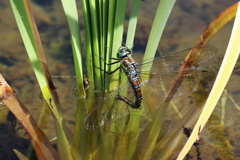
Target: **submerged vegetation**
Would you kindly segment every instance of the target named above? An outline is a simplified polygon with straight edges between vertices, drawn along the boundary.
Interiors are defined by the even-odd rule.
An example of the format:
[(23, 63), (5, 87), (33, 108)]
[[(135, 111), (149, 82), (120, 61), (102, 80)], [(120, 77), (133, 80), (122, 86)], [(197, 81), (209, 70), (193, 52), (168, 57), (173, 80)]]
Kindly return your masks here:
[[(44, 123), (43, 112), (37, 123), (1, 75), (0, 97), (2, 101), (25, 127), (32, 141), (32, 145), (25, 156), (15, 151), (20, 159), (29, 158), (33, 147), (38, 159), (112, 159), (146, 159), (181, 159), (185, 157), (190, 159), (191, 155), (187, 153), (193, 144), (195, 148), (195, 156), (199, 159), (203, 157), (201, 146), (203, 142), (199, 139), (200, 133), (212, 112), (231, 74), (239, 53), (239, 36), (240, 32), (238, 3), (228, 8), (215, 18), (205, 30), (192, 48), (172, 55), (168, 55), (158, 58), (154, 58), (164, 27), (175, 2), (174, 0), (161, 0), (154, 19), (142, 63), (133, 63), (134, 68), (132, 72), (119, 73), (119, 63), (108, 65), (121, 58), (116, 59), (116, 53), (122, 51), (119, 46), (129, 46), (124, 52), (132, 53), (132, 49), (137, 22), (138, 14), (142, 0), (132, 0), (127, 32), (126, 45), (122, 41), (126, 12), (127, 0), (105, 0), (96, 1), (82, 0), (82, 9), (84, 21), (85, 42), (81, 41), (77, 9), (75, 1), (61, 0), (69, 27), (75, 69), (76, 83), (73, 95), (76, 101), (76, 110), (74, 131), (69, 130), (64, 121), (60, 99), (61, 93), (52, 81), (53, 76), (49, 72), (49, 65), (46, 58), (31, 9), (29, 0), (10, 0), (15, 18), (35, 74), (41, 90), (42, 101), (50, 112), (54, 120), (57, 143), (57, 151), (53, 147), (40, 126)], [(218, 75), (206, 70), (198, 69), (199, 65), (214, 56), (217, 51), (216, 47), (206, 45), (213, 36), (228, 22), (236, 16), (236, 18), (227, 52)], [(220, 159), (235, 159), (230, 147), (229, 140), (224, 135), (222, 126), (209, 129), (213, 138), (213, 143)], [(86, 49), (86, 77), (83, 73), (82, 52), (83, 44)], [(221, 137), (221, 141), (216, 141), (216, 132)], [(182, 143), (185, 138), (187, 135), (188, 141), (183, 147)], [(215, 121), (214, 117), (210, 117), (210, 121)], [(133, 78), (127, 75), (136, 74)], [(114, 74), (106, 74), (116, 70)], [(137, 89), (141, 86), (142, 92)]]

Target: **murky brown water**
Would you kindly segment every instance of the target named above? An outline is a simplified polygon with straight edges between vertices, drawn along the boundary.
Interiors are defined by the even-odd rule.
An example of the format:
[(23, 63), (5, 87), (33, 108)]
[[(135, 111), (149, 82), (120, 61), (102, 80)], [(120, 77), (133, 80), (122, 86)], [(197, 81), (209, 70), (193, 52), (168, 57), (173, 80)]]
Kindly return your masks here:
[[(9, 83), (16, 91), (17, 95), (21, 98), (30, 111), (37, 120), (42, 103), (38, 96), (40, 92), (35, 80), (35, 77), (29, 61), (12, 12), (9, 1), (0, 1), (0, 37), (2, 41), (0, 44), (0, 71)], [(227, 0), (202, 0), (198, 1), (178, 0), (173, 9), (161, 39), (159, 46), (159, 51), (166, 53), (179, 51), (193, 46), (195, 42), (203, 31), (211, 21), (216, 16), (227, 7), (237, 2), (237, 0), (225, 1)], [(74, 75), (74, 71), (72, 54), (68, 28), (60, 1), (52, 0), (41, 5), (36, 3), (32, 4), (37, 23), (50, 71), (52, 75)], [(137, 28), (133, 51), (137, 54), (142, 54), (145, 48), (153, 19), (158, 2), (157, 0), (143, 0)], [(232, 152), (236, 159), (240, 157), (238, 150), (240, 146), (239, 143), (240, 138), (239, 131), (239, 110), (237, 110), (232, 101), (228, 98), (226, 103), (227, 107), (222, 122), (225, 126), (224, 131), (231, 144), (233, 146)], [(55, 84), (59, 89), (59, 94), (65, 119), (69, 128), (73, 130), (75, 111), (75, 105), (74, 96), (69, 90), (74, 84), (74, 77), (62, 79), (56, 79)], [(218, 47), (219, 51), (215, 59), (211, 60), (206, 67), (216, 73), (216, 69), (220, 66), (221, 60), (225, 52), (231, 32), (233, 21), (231, 21), (208, 43)], [(233, 95), (233, 99), (240, 104), (239, 99), (239, 92), (238, 83), (239, 75), (237, 67), (227, 86), (228, 93)], [(48, 126), (48, 137), (51, 138), (55, 136), (52, 117), (49, 117)], [(220, 120), (223, 114), (219, 102), (216, 111), (217, 116)], [(81, 19), (82, 12), (79, 11), (81, 33), (83, 36), (83, 19)], [(208, 134), (208, 129), (201, 134)], [(216, 159), (217, 157), (212, 156), (213, 158), (208, 157), (208, 159)], [(79, 8), (81, 2), (77, 1)], [(209, 142), (213, 141), (212, 139), (209, 138)], [(84, 42), (84, 35), (82, 38)]]

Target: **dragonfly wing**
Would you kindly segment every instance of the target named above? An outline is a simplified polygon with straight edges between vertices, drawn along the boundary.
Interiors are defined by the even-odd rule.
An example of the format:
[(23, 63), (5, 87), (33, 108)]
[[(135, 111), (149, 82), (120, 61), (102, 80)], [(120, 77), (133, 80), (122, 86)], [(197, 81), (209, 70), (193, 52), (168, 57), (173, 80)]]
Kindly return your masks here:
[(198, 64), (201, 64), (210, 59), (214, 56), (215, 56), (218, 50), (217, 47), (209, 45), (202, 45), (202, 48), (200, 56), (198, 58)]
[[(145, 70), (146, 68), (146, 72), (151, 66), (151, 73), (154, 74), (165, 74), (171, 72), (179, 72), (182, 65), (187, 55), (192, 49), (196, 49), (201, 50), (201, 53), (198, 59), (198, 64), (204, 63), (206, 61), (212, 57), (217, 53), (217, 48), (213, 46), (209, 45), (203, 45), (199, 46), (191, 48), (172, 54), (159, 57), (155, 58), (151, 58), (146, 60), (139, 64), (139, 66), (143, 67), (143, 65)], [(194, 69), (197, 67), (193, 66), (194, 67), (190, 69)], [(140, 67), (139, 70), (141, 70)]]
[[(134, 99), (134, 94), (132, 93), (132, 89), (127, 80), (125, 80), (125, 82), (114, 89), (113, 91), (105, 93), (105, 95), (99, 91), (95, 90), (94, 91), (93, 93), (88, 93), (91, 94), (95, 94), (96, 99), (97, 103), (95, 108), (88, 114), (85, 123), (85, 128), (88, 130), (94, 130), (100, 127), (108, 125), (122, 119), (128, 115), (129, 115), (128, 105), (124, 102), (116, 98), (118, 94), (121, 95), (127, 95), (128, 98), (133, 99)], [(104, 82), (109, 81), (113, 78), (111, 76), (104, 80), (106, 81)], [(103, 82), (98, 82), (94, 85), (101, 85), (98, 83), (102, 83)], [(125, 75), (122, 76), (125, 76), (124, 80), (125, 79), (127, 79)]]
[[(167, 74), (151, 74), (150, 79), (144, 82), (143, 81), (144, 91), (145, 93), (145, 91), (153, 96), (162, 97), (166, 97), (170, 89), (174, 90), (175, 92), (176, 93), (172, 96), (175, 97), (182, 96), (198, 90), (202, 87), (205, 89), (211, 87), (213, 83), (213, 79), (215, 79), (215, 75), (213, 73), (204, 71), (194, 70), (195, 71), (190, 71), (190, 72), (183, 75), (178, 76), (176, 72), (172, 72)], [(176, 81), (177, 75), (179, 79), (183, 79), (182, 80), (181, 84), (180, 81)], [(205, 79), (207, 75), (208, 75), (208, 79)], [(212, 75), (211, 77), (209, 76)]]
[(94, 130), (99, 128), (100, 127), (106, 126), (117, 121), (122, 119), (128, 115), (129, 115), (128, 106), (122, 101), (117, 100), (116, 98), (111, 96), (111, 98), (107, 98), (106, 100), (100, 101), (100, 102), (87, 116), (85, 123), (85, 128), (88, 130)]

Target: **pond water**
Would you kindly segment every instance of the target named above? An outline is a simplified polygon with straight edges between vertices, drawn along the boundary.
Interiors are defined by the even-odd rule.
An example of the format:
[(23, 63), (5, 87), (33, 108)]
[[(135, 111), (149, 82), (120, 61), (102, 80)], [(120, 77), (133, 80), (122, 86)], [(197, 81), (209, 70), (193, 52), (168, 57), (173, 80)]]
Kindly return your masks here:
[[(76, 101), (74, 93), (74, 67), (68, 28), (61, 4), (61, 2), (56, 0), (46, 1), (33, 0), (32, 5), (37, 24), (51, 74), (56, 75), (54, 79), (55, 85), (59, 92), (60, 99), (65, 120), (68, 128), (73, 132), (75, 120), (75, 107)], [(46, 106), (41, 99), (40, 90), (38, 86), (21, 38), (15, 21), (9, 1), (0, 1), (0, 37), (3, 41), (0, 44), (0, 71), (7, 81), (13, 88), (16, 93), (37, 120), (42, 106)], [(225, 1), (227, 0), (202, 0), (198, 1), (178, 0), (173, 9), (162, 36), (159, 46), (158, 51), (162, 53), (173, 53), (193, 46), (196, 41), (203, 31), (212, 20), (227, 7), (237, 2), (237, 0)], [(238, 151), (240, 147), (240, 138), (239, 113), (239, 109), (237, 105), (240, 105), (238, 82), (239, 82), (239, 70), (237, 65), (231, 78), (226, 88), (227, 92), (222, 98), (226, 97), (226, 102), (220, 100), (214, 112), (216, 116), (211, 118), (210, 125), (205, 129), (201, 135), (204, 141), (209, 142), (204, 146), (213, 152), (202, 155), (203, 159), (217, 159), (218, 157), (214, 152), (219, 152), (213, 147), (217, 138), (223, 140), (228, 139), (230, 143), (233, 147), (231, 152), (236, 159), (240, 159), (240, 155)], [(146, 45), (151, 26), (158, 3), (158, 0), (147, 0), (142, 1), (141, 8), (134, 44), (133, 51), (137, 61), (141, 61)], [(218, 54), (202, 67), (214, 73), (217, 73), (227, 46), (231, 32), (233, 21), (231, 21), (213, 37), (209, 44), (218, 47)], [(56, 136), (54, 130), (53, 117), (47, 117), (43, 127), (49, 139)], [(11, 123), (15, 124), (15, 120), (10, 120), (6, 117), (10, 114), (4, 106), (1, 111), (3, 115), (1, 120), (2, 124), (1, 131), (6, 129), (11, 130)], [(26, 135), (20, 124), (13, 127), (17, 130), (12, 136), (19, 142), (24, 141), (24, 144), (29, 143)], [(223, 137), (214, 137), (209, 131), (216, 129), (215, 122), (217, 118), (224, 126)], [(9, 149), (14, 142), (9, 140), (13, 138), (9, 136), (7, 140), (0, 144), (1, 151), (0, 154), (0, 159), (4, 159), (3, 149)], [(83, 32), (83, 22), (81, 10), (81, 1), (77, 1), (79, 12), (82, 41), (85, 40)], [(194, 147), (189, 159), (196, 159)], [(174, 121), (166, 117), (166, 122)], [(125, 32), (126, 34), (127, 23), (125, 23)], [(190, 98), (185, 97), (188, 103)], [(6, 132), (1, 139), (6, 137)], [(19, 146), (19, 151), (23, 146)], [(167, 124), (165, 130), (168, 130)], [(173, 115), (177, 116), (174, 112)]]

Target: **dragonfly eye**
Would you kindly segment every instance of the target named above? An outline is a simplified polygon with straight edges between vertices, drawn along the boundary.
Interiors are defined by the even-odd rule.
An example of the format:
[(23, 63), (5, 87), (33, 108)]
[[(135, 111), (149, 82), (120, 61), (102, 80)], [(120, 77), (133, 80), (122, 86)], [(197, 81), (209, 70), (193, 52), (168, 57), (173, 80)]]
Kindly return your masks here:
[(127, 54), (128, 53), (123, 50), (119, 50), (117, 54), (117, 58), (122, 58), (126, 56)]
[(133, 52), (131, 50), (124, 46), (122, 46), (118, 49), (117, 58), (122, 58), (126, 56), (131, 54)]

